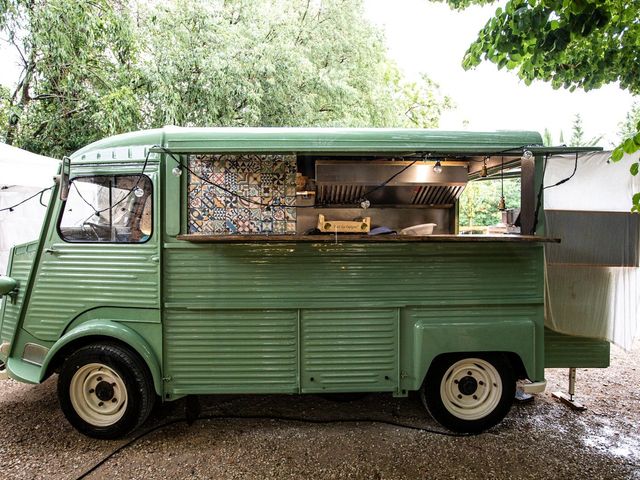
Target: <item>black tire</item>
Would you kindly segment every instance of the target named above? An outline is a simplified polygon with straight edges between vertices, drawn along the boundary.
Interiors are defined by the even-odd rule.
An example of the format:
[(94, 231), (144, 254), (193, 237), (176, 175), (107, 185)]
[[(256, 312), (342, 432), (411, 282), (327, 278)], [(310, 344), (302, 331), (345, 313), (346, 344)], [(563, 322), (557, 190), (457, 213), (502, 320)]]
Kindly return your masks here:
[(420, 391), (421, 401), (432, 417), (447, 429), (461, 433), (477, 433), (497, 425), (508, 413), (512, 404), (516, 387), (516, 379), (512, 366), (505, 356), (500, 354), (479, 354), (447, 355), (436, 358), (430, 367)]
[[(156, 398), (152, 380), (147, 366), (138, 354), (126, 347), (116, 344), (107, 343), (89, 345), (81, 348), (69, 356), (63, 364), (58, 380), (58, 396), (62, 411), (70, 423), (79, 431), (87, 436), (99, 439), (115, 439), (126, 435), (136, 429), (146, 420), (153, 407)], [(126, 390), (126, 395), (117, 391), (122, 389)], [(100, 408), (106, 408), (106, 416)], [(72, 385), (76, 393), (72, 394)]]

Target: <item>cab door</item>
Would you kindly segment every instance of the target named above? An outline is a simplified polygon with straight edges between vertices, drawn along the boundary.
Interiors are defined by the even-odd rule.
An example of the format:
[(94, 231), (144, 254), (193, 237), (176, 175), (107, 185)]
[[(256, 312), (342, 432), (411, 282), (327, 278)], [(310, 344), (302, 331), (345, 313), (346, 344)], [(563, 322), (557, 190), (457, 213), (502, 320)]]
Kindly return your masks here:
[(57, 199), (56, 214), (51, 220), (39, 260), (23, 328), (39, 340), (56, 341), (72, 321), (82, 314), (99, 318), (110, 315), (119, 318), (112, 307), (138, 309), (140, 315), (129, 315), (132, 321), (159, 321), (159, 236), (154, 227), (154, 206), (157, 202), (157, 193), (154, 188), (156, 173), (139, 174), (139, 166), (131, 166), (129, 174), (124, 167), (119, 174), (78, 174), (72, 179), (68, 197), (64, 203)]

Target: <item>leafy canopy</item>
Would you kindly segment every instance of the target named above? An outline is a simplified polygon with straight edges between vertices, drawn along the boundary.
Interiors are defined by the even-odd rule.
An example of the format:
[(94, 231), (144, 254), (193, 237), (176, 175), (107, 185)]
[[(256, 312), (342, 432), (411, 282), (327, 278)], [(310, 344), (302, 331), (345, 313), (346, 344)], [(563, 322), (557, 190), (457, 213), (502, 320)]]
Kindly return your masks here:
[[(463, 60), (463, 67), (470, 68), (476, 66), (483, 60), (491, 61), (501, 68), (513, 69), (528, 84), (537, 79), (550, 82), (554, 87), (593, 89), (612, 82), (620, 82), (621, 87), (640, 95), (640, 24), (638, 20), (640, 0), (508, 0), (504, 8), (499, 8), (479, 33), (478, 37), (468, 50)], [(494, 4), (492, 0), (435, 0), (446, 1), (452, 8), (465, 8), (472, 4), (481, 5)]]
[(147, 39), (141, 69), (150, 88), (146, 100), (152, 124), (206, 125), (299, 126), (436, 126), (441, 109), (449, 107), (449, 101), (436, 94), (437, 87), (426, 78), (419, 84), (405, 82), (394, 65), (389, 63), (380, 33), (364, 20), (361, 3), (330, 0), (321, 2), (278, 0), (242, 3), (179, 0), (151, 8), (143, 13), (143, 36)]
[(4, 126), (3, 135), (7, 143), (14, 143), (31, 151), (59, 155), (66, 153), (87, 142), (126, 128), (140, 120), (135, 94), (137, 76), (130, 60), (136, 55), (132, 23), (124, 5), (108, 0), (94, 0), (90, 2), (79, 2), (67, 0), (28, 1), (22, 0), (5, 0), (0, 19), (0, 30), (19, 54), (22, 70), (16, 88), (9, 96), (6, 109), (0, 109), (0, 126)]
[(361, 1), (327, 0), (267, 0), (259, 2), (241, 2), (194, 0), (174, 0), (166, 2), (94, 0), (86, 3), (73, 0), (0, 0), (0, 32), (19, 52), (23, 71), (15, 91), (0, 97), (0, 134), (6, 141), (39, 153), (60, 156), (107, 135), (171, 124), (185, 126), (325, 126), (436, 127), (442, 110), (452, 107), (450, 102), (426, 76), (415, 82), (406, 81), (388, 59), (381, 34), (364, 19)]

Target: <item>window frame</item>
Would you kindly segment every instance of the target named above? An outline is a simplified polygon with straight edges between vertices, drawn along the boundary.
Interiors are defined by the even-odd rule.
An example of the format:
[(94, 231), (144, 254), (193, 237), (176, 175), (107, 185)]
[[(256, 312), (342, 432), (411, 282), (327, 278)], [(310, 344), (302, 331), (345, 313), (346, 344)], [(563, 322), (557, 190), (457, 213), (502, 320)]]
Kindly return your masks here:
[(150, 241), (153, 237), (155, 233), (155, 197), (154, 199), (155, 191), (153, 179), (148, 174), (130, 173), (108, 174), (100, 173), (95, 174), (85, 174), (76, 176), (70, 179), (70, 188), (74, 180), (84, 178), (104, 177), (114, 179), (120, 177), (139, 177), (141, 182), (143, 176), (149, 181), (150, 189), (149, 197), (151, 200), (151, 232), (144, 241), (108, 241), (76, 240), (71, 240), (65, 237), (61, 230), (61, 224), (65, 211), (68, 198), (62, 202), (56, 225), (56, 230), (59, 237), (64, 243), (81, 244), (107, 244), (116, 245), (120, 244), (129, 245), (141, 245)]

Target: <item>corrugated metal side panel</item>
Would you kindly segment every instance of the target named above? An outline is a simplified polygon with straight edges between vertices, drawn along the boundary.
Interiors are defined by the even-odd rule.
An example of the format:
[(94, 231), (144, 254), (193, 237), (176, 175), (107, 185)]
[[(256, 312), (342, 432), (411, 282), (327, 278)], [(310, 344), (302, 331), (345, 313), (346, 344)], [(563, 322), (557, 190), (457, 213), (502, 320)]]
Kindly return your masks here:
[(69, 322), (78, 315), (91, 308), (109, 306), (151, 308), (159, 308), (158, 263), (151, 260), (152, 256), (157, 255), (157, 246), (152, 243), (139, 245), (107, 244), (82, 244), (58, 243), (51, 246), (55, 254), (45, 254), (38, 268), (37, 279), (33, 288), (24, 323), (24, 328), (39, 339), (55, 341)]
[(543, 303), (542, 247), (536, 244), (446, 243), (423, 243), (405, 244), (399, 243), (329, 244), (298, 243), (288, 244), (252, 243), (242, 244), (168, 244), (165, 259), (165, 301), (169, 307), (210, 308), (355, 308), (416, 306), (421, 305)]
[(297, 392), (298, 338), (298, 311), (274, 310), (245, 310), (223, 311), (217, 310), (191, 311), (170, 309), (165, 312), (164, 323), (165, 375), (171, 378), (171, 391), (176, 394), (191, 393), (224, 393)]
[[(346, 390), (345, 385), (351, 390), (392, 390), (397, 381), (397, 335), (397, 308), (412, 306), (468, 306), (493, 305), (498, 308), (530, 304), (541, 306), (543, 301), (542, 246), (536, 245), (426, 243), (422, 244), (328, 244), (294, 243), (201, 244), (165, 243), (163, 298), (165, 309), (165, 368), (171, 378), (166, 387), (169, 393), (262, 392), (295, 391), (298, 385), (306, 391)], [(261, 346), (264, 339), (246, 350), (239, 347), (263, 334), (275, 335), (266, 339), (280, 357), (272, 357), (275, 378), (264, 377)], [(295, 376), (297, 365), (294, 354), (298, 341), (294, 327), (299, 311), (300, 315), (301, 382)], [(217, 350), (238, 346), (230, 356), (228, 365), (221, 365)], [(219, 330), (238, 339), (237, 343), (218, 336)], [(339, 367), (335, 365), (341, 351), (345, 356)], [(255, 371), (242, 366), (246, 364), (255, 365)], [(311, 387), (318, 377), (322, 385)], [(279, 338), (286, 344), (274, 343)]]
[(360, 310), (332, 310), (303, 310), (301, 314), (301, 382), (303, 391), (330, 391), (334, 388), (340, 390), (373, 390), (377, 391), (394, 390), (397, 383), (398, 339), (398, 309)]
[(11, 342), (13, 338), (22, 307), (26, 289), (36, 252), (36, 243), (22, 245), (14, 247), (12, 256), (12, 260), (9, 266), (8, 275), (18, 281), (19, 288), (16, 303), (12, 303), (9, 297), (4, 297), (4, 310), (2, 319), (2, 326), (0, 336), (1, 340)]
[(606, 341), (562, 334), (545, 328), (545, 368), (566, 368), (570, 367), (591, 368), (601, 368), (608, 367), (610, 362), (610, 344)]

